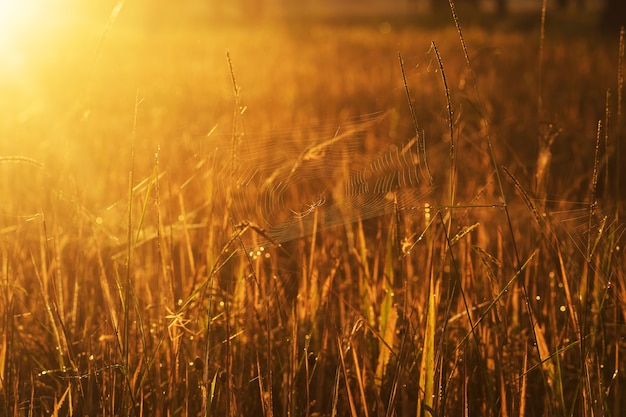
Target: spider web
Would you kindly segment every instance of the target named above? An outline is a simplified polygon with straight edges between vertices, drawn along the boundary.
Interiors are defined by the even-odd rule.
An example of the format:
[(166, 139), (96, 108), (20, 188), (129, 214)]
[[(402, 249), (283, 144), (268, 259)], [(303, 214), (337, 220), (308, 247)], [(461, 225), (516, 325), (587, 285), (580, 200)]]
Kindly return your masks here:
[[(234, 223), (245, 221), (253, 222), (262, 228), (272, 240), (281, 243), (309, 235), (316, 230), (321, 230), (402, 210), (418, 209), (424, 205), (424, 198), (432, 189), (424, 171), (424, 157), (420, 152), (415, 138), (402, 144), (387, 145), (386, 150), (373, 158), (367, 158), (366, 141), (372, 139), (368, 136), (386, 116), (379, 114), (346, 120), (338, 124), (329, 123), (316, 129), (306, 138), (292, 138), (277, 131), (269, 138), (258, 135), (244, 135), (236, 149), (237, 163), (228, 178), (220, 178), (225, 183), (230, 183), (231, 199), (230, 215)], [(229, 169), (223, 169), (222, 174), (228, 175)]]
[(626, 223), (619, 220), (616, 216), (616, 207), (612, 206), (606, 207), (597, 207), (591, 215), (590, 203), (586, 202), (564, 201), (560, 200), (555, 202), (559, 207), (548, 211), (548, 215), (555, 233), (562, 241), (566, 241), (570, 243), (570, 248), (576, 251), (579, 256), (586, 257), (598, 238), (602, 235), (613, 234), (613, 238), (608, 240), (618, 246), (626, 229)]

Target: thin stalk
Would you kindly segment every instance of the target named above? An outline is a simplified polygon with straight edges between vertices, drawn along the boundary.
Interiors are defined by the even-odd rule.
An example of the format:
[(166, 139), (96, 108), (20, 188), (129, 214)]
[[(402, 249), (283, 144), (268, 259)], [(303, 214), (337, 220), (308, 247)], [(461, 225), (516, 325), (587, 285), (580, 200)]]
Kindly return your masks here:
[[(133, 211), (135, 159), (135, 144), (137, 128), (137, 120), (140, 103), (144, 100), (139, 98), (139, 93), (137, 90), (134, 110), (133, 125), (131, 140), (130, 165), (128, 176), (128, 195), (127, 208), (128, 212), (127, 225), (127, 243), (126, 266), (126, 273), (124, 287), (124, 299), (122, 303), (124, 318), (122, 349), (122, 361), (126, 386), (129, 392), (133, 413), (137, 416), (137, 411), (134, 396), (129, 377), (130, 371), (130, 360), (129, 343), (131, 322), (130, 317), (130, 301), (132, 297), (132, 265), (134, 261), (134, 253), (135, 239), (133, 235)], [(125, 397), (123, 388), (122, 395), (123, 400)]]
[(402, 57), (400, 53), (398, 53), (399, 62), (408, 104), (411, 114), (416, 136), (416, 146), (418, 157), (418, 164), (420, 168), (420, 172), (424, 175), (420, 160), (420, 156), (423, 161), (430, 184), (434, 185), (434, 180), (432, 176), (427, 162), (424, 137), (420, 133), (416, 114), (407, 81)]
[(624, 121), (622, 118), (622, 98), (623, 92), (625, 67), (624, 63), (626, 36), (625, 28), (621, 27), (619, 40), (618, 61), (617, 92), (617, 120), (616, 124), (617, 128), (616, 136), (615, 159), (617, 162), (615, 180), (615, 200), (617, 204), (616, 216), (618, 221), (622, 202), (621, 197), (621, 175), (622, 170), (621, 165), (621, 145)]
[[(442, 60), (437, 47), (433, 40), (431, 43), (436, 55), (440, 70), (446, 98), (446, 102), (448, 114), (448, 124), (450, 139), (450, 165), (449, 204), (450, 207), (454, 207), (456, 172), (456, 150), (454, 136), (453, 115), (453, 111), (451, 105), (451, 101), (450, 94)], [(452, 220), (450, 216), (450, 226), (452, 222)]]

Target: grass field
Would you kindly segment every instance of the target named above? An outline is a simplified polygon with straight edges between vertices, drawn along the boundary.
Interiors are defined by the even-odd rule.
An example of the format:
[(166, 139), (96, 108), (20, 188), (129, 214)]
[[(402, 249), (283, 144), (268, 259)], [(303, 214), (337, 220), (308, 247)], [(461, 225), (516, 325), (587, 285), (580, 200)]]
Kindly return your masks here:
[(155, 23), (123, 10), (114, 22), (107, 9), (89, 20), (65, 22), (70, 31), (41, 30), (20, 43), (1, 43), (0, 118), (0, 415), (258, 416), (619, 416), (625, 412), (626, 286), (624, 247), (622, 144), (626, 130), (623, 106), (624, 33), (596, 34), (591, 21), (547, 17), (544, 29), (539, 13), (496, 22), (459, 14), (461, 34), (451, 17), (352, 21), (176, 22), (156, 32)]

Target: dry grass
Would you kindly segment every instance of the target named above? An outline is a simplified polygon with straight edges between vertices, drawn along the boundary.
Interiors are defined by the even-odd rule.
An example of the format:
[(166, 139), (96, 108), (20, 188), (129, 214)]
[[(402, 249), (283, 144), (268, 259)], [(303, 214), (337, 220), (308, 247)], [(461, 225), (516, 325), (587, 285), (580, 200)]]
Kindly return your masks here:
[(510, 31), (474, 27), (425, 29), (391, 21), (391, 28), (366, 22), (347, 24), (307, 22), (253, 26), (171, 27), (164, 33), (147, 35), (122, 16), (93, 58), (100, 34), (82, 27), (81, 36), (55, 43), (40, 38), (25, 62), (29, 71), (5, 76), (1, 89), (11, 89), (13, 103), (3, 100), (0, 119), (0, 415), (263, 415), (267, 416), (620, 415), (625, 408), (623, 386), (626, 285), (624, 270), (620, 146), (625, 132), (623, 109), (623, 40), (588, 33), (571, 38), (548, 24), (540, 55), (540, 30)]

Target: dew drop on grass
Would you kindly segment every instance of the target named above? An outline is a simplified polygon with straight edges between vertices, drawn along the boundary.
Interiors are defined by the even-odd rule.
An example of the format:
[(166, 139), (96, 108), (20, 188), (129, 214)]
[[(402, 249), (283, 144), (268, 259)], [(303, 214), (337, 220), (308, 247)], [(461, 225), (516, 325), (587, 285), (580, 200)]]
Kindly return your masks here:
[(430, 213), (431, 211), (429, 203), (426, 203), (424, 206), (424, 211), (425, 215), (424, 216), (426, 221), (430, 220), (431, 215)]

